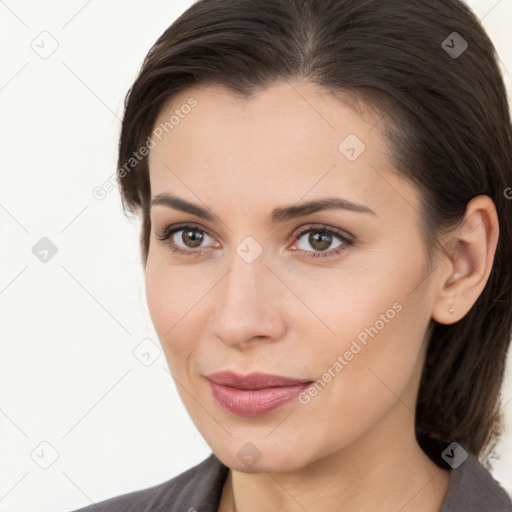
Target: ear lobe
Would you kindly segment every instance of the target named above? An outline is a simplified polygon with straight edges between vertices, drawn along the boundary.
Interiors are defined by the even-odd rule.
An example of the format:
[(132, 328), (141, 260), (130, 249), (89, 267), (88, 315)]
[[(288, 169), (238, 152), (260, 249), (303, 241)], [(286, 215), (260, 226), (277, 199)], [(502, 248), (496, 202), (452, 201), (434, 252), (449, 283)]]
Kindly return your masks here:
[(477, 196), (468, 203), (464, 219), (461, 225), (455, 228), (449, 236), (455, 241), (453, 252), (450, 257), (448, 278), (445, 271), (439, 278), (439, 290), (433, 307), (432, 318), (440, 324), (452, 324), (463, 318), (472, 307), (484, 289), (489, 277), (492, 267), (499, 235), (499, 225), (494, 202), (487, 196)]

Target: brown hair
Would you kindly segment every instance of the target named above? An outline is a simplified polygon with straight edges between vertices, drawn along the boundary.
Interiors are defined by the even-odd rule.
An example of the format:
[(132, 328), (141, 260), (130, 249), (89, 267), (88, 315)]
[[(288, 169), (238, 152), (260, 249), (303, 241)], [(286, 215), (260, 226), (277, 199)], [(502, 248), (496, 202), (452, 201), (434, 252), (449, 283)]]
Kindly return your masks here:
[(141, 249), (145, 268), (151, 228), (149, 212), (151, 194), (147, 158), (142, 158), (132, 170), (125, 167), (135, 151), (145, 145), (164, 104), (178, 93), (194, 85), (219, 85), (245, 97), (280, 80), (299, 79), (351, 95), (381, 112), (398, 174), (414, 183), (420, 189), (426, 246), (431, 266), (440, 234), (463, 219), (467, 203), (476, 195), (488, 195), (495, 203), (500, 224), (500, 234), (493, 269), (482, 293), (465, 317), (451, 326), (432, 322), (432, 333), (419, 391), (416, 415), (417, 439), (429, 456), (441, 466), (440, 453), (449, 442), (456, 441), (477, 456), (498, 437), (500, 422), (500, 391), (505, 369), (505, 359), (512, 332), (512, 281), (509, 267), (512, 253), (512, 201), (506, 198), (505, 190), (512, 185), (512, 131), (506, 93), (495, 49), (475, 15), (460, 0), (200, 0), (179, 17), (161, 36), (148, 53), (137, 78), (127, 95), (119, 147), (118, 176), (125, 213), (142, 213)]

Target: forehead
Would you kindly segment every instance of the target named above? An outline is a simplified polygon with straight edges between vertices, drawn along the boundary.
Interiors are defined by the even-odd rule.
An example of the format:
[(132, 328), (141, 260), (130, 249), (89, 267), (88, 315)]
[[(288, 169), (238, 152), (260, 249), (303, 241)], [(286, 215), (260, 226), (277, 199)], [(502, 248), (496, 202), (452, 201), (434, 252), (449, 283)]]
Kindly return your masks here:
[(377, 196), (373, 199), (382, 205), (397, 193), (396, 188), (404, 189), (403, 194), (409, 195), (408, 202), (416, 202), (415, 192), (405, 180), (394, 175), (388, 146), (381, 132), (378, 114), (367, 109), (357, 111), (340, 96), (307, 82), (282, 82), (256, 93), (249, 98), (242, 98), (218, 87), (196, 87), (183, 91), (164, 105), (155, 123), (155, 130), (160, 130), (159, 137), (152, 136), (156, 144), (149, 154), (152, 195), (177, 187), (192, 199), (191, 193), (207, 195), (212, 191), (236, 191), (238, 197), (249, 201), (259, 197), (268, 197), (277, 190), (282, 203), (286, 201), (295, 203), (306, 195), (322, 194), (333, 190), (352, 195), (351, 199), (364, 201), (365, 196)]
[[(163, 138), (171, 131), (176, 142), (180, 140), (180, 133), (190, 138), (192, 130), (187, 130), (187, 125), (192, 125), (197, 138), (202, 138), (205, 144), (208, 140), (216, 140), (217, 145), (224, 140), (223, 133), (237, 132), (239, 142), (259, 142), (268, 144), (274, 141), (273, 136), (276, 132), (280, 132), (279, 142), (308, 139), (313, 143), (319, 144), (323, 140), (328, 144), (331, 140), (350, 130), (361, 133), (366, 131), (368, 122), (373, 126), (378, 125), (379, 115), (367, 108), (360, 109), (357, 113), (351, 106), (354, 100), (349, 103), (349, 97), (328, 90), (308, 82), (293, 82), (281, 81), (263, 90), (259, 90), (246, 98), (218, 86), (207, 86), (190, 88), (173, 97), (163, 106), (155, 123), (155, 129), (164, 129)], [(379, 135), (377, 130), (369, 143), (377, 142)], [(193, 109), (188, 106), (194, 104)]]

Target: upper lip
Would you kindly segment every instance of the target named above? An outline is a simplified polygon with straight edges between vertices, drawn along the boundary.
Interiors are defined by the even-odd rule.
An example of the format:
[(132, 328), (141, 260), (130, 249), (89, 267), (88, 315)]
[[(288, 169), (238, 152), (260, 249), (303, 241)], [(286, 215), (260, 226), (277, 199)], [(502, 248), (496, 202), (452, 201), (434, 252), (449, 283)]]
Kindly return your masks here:
[(299, 379), (257, 372), (245, 375), (237, 374), (231, 371), (222, 371), (206, 375), (206, 378), (218, 384), (245, 390), (257, 390), (271, 387), (290, 386), (299, 385), (312, 382), (310, 379)]

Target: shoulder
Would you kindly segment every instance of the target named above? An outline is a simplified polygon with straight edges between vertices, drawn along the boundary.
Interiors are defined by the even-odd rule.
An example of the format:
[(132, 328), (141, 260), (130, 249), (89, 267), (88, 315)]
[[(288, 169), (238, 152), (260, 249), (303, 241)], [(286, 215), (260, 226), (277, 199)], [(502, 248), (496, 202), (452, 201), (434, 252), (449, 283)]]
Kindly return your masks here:
[(505, 491), (477, 459), (474, 455), (469, 454), (468, 458), (460, 467), (451, 470), (450, 483), (446, 497), (440, 512), (480, 512), (484, 510), (491, 512), (512, 512), (512, 503), (509, 496)]
[(170, 512), (176, 511), (185, 512), (193, 512), (199, 510), (206, 512), (216, 512), (223, 486), (229, 470), (212, 453), (207, 459), (169, 480), (157, 485), (111, 498), (75, 511), (74, 512)]

